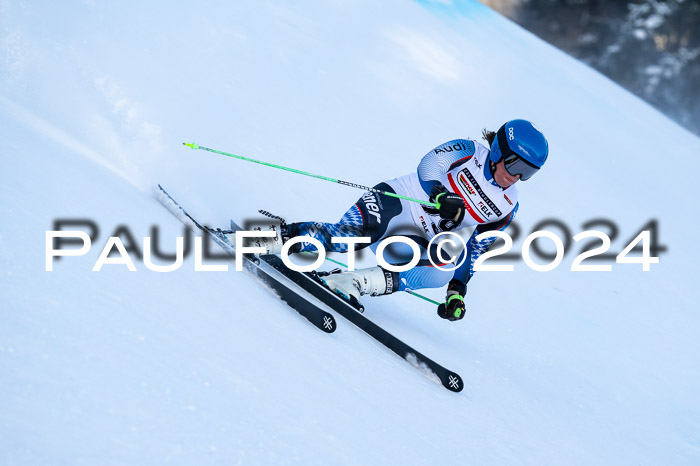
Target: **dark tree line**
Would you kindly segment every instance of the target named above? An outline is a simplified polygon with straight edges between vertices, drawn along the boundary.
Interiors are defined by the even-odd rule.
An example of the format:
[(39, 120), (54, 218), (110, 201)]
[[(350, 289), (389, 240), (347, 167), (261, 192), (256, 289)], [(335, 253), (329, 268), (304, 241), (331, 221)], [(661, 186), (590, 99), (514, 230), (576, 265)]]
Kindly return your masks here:
[(700, 0), (620, 0), (616, 1), (588, 0), (482, 0), (487, 4), (545, 40), (595, 68), (650, 103), (676, 121), (700, 136)]

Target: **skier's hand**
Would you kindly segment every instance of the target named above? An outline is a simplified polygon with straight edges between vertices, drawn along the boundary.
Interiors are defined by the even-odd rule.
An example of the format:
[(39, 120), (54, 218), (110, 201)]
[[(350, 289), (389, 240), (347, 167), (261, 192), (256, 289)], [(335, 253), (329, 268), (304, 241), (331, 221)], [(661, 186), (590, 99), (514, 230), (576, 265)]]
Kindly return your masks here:
[(438, 307), (437, 313), (441, 318), (453, 321), (462, 319), (466, 312), (464, 301), (464, 295), (466, 292), (466, 285), (459, 281), (453, 279), (449, 284), (445, 303), (440, 304)]
[(431, 189), (431, 198), (436, 204), (441, 218), (453, 221), (456, 227), (460, 224), (464, 217), (465, 213), (465, 207), (464, 202), (460, 195), (450, 192), (443, 185), (438, 183)]

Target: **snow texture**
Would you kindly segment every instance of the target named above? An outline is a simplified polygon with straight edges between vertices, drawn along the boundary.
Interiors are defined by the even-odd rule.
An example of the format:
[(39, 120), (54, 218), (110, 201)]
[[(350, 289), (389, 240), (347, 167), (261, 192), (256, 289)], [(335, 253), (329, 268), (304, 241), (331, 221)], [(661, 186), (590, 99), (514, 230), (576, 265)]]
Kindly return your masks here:
[[(93, 2), (0, 2), (0, 116), (3, 181), (0, 187), (0, 297), (0, 463), (14, 465), (183, 464), (582, 464), (700, 464), (700, 333), (697, 230), (700, 210), (691, 187), (700, 168), (700, 141), (615, 84), (475, 2), (466, 3), (465, 16), (451, 19), (438, 11), (440, 3), (389, 2), (219, 2), (200, 4)], [(430, 148), (454, 138), (474, 137), (513, 118), (530, 118), (548, 135), (551, 153), (544, 170), (520, 187), (519, 237), (514, 241), (514, 252), (538, 221), (559, 218), (571, 233), (548, 227), (573, 243), (561, 264), (552, 272), (539, 273), (514, 259), (514, 272), (480, 272), (469, 285), (466, 317), (457, 323), (439, 319), (433, 305), (404, 293), (366, 300), (365, 316), (464, 378), (465, 388), (459, 395), (444, 389), (340, 317), (336, 333), (324, 335), (244, 273), (229, 272), (195, 272), (192, 253), (177, 272), (152, 273), (132, 254), (137, 271), (107, 263), (99, 273), (91, 271), (110, 234), (125, 226), (141, 251), (143, 237), (158, 235), (160, 250), (171, 254), (186, 228), (152, 194), (159, 182), (203, 224), (227, 228), (229, 221), (255, 218), (257, 209), (273, 210), (291, 221), (334, 221), (363, 194), (358, 190), (182, 146), (185, 141), (369, 186), (411, 172)], [(603, 217), (619, 227), (609, 252), (618, 253), (649, 219), (658, 219), (660, 243), (668, 248), (648, 273), (638, 264), (614, 264), (611, 272), (570, 272), (570, 265), (582, 248), (569, 237), (591, 227), (585, 223)], [(88, 255), (55, 259), (53, 272), (45, 272), (45, 235), (57, 219), (91, 219), (99, 228)], [(429, 297), (442, 301), (445, 290), (424, 290)], [(369, 253), (357, 265), (376, 263)]]
[(424, 363), (418, 360), (415, 354), (411, 353), (406, 353), (405, 359), (413, 366), (420, 371), (424, 373), (427, 377), (438, 385), (442, 385), (440, 378)]

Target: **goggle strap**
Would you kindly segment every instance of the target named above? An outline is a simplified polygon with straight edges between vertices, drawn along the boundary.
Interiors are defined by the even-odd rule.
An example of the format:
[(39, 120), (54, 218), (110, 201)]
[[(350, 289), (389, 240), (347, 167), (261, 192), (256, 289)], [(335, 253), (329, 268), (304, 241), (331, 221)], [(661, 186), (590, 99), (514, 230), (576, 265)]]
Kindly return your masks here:
[(513, 152), (510, 148), (507, 141), (505, 129), (505, 125), (498, 130), (497, 135), (498, 142), (501, 155), (501, 159), (505, 158)]

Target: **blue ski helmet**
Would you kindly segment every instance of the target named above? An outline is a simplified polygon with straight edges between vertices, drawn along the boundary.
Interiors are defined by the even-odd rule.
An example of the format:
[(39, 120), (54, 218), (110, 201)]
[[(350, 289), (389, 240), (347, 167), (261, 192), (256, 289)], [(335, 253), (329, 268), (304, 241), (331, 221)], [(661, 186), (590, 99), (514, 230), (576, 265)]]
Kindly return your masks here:
[(503, 158), (506, 170), (512, 175), (520, 175), (523, 181), (527, 180), (543, 166), (548, 156), (548, 142), (542, 133), (530, 122), (526, 120), (516, 119), (507, 122), (498, 130), (491, 146), (489, 157), (492, 162), (497, 163)]

